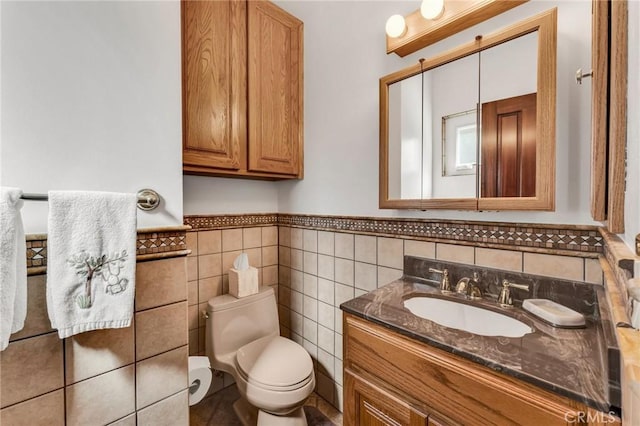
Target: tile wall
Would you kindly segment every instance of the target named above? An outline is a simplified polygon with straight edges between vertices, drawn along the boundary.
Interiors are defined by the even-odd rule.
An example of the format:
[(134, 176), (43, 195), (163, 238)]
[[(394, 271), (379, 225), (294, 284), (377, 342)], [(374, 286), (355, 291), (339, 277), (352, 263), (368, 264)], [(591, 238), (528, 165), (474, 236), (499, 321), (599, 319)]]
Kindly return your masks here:
[[(250, 265), (257, 268), (260, 285), (271, 285), (278, 296), (278, 230), (276, 226), (256, 226), (252, 227), (193, 231), (187, 233), (187, 246), (192, 252), (187, 258), (189, 350), (189, 355), (205, 355), (205, 319), (202, 312), (207, 310), (207, 301), (214, 296), (228, 293), (228, 272), (237, 256), (243, 252), (247, 253)], [(227, 374), (215, 373), (209, 393), (213, 393), (233, 383), (233, 378)]]
[(91, 331), (62, 340), (58, 338), (57, 331), (51, 329), (47, 313), (45, 290), (46, 274), (28, 277), (28, 312), (24, 329), (12, 336), (8, 348), (0, 354), (0, 425), (96, 425), (100, 424), (135, 425), (188, 425), (187, 359), (188, 355), (186, 257), (174, 257), (137, 263), (134, 325), (128, 328)]
[(393, 281), (402, 275), (403, 255), (410, 255), (548, 276), (602, 284), (602, 272), (598, 259), (488, 248), (359, 234), (315, 230), (296, 227), (280, 226), (278, 255), (279, 263), (279, 308), (282, 334), (301, 344), (311, 353), (317, 368), (317, 393), (342, 411), (343, 378), (342, 373), (342, 314), (339, 308), (341, 303)]

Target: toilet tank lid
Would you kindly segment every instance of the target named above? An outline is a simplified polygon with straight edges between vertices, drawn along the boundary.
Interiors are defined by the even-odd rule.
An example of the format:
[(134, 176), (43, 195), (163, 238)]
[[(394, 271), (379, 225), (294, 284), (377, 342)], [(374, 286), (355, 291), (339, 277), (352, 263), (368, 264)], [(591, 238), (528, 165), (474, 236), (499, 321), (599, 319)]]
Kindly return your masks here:
[(240, 348), (236, 355), (236, 360), (239, 366), (249, 378), (249, 382), (257, 382), (270, 387), (288, 387), (303, 382), (309, 378), (313, 370), (312, 360), (308, 352), (301, 346), (293, 341), (280, 336), (268, 336), (252, 342)]
[(243, 306), (274, 295), (272, 287), (264, 286), (258, 293), (240, 298), (237, 298), (229, 294), (213, 297), (208, 302), (208, 311), (213, 312), (220, 311), (231, 308), (235, 308)]

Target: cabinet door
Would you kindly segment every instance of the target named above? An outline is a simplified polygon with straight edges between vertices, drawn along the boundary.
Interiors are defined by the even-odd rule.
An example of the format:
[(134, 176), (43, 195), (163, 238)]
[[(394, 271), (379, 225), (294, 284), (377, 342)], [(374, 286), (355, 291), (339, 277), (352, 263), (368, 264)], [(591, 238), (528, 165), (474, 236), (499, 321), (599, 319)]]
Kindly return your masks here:
[(248, 1), (248, 60), (249, 137), (249, 170), (253, 171), (294, 175), (301, 177), (302, 163), (302, 104), (303, 100), (302, 59), (302, 22), (270, 2), (262, 1)]
[(346, 391), (344, 419), (346, 425), (373, 426), (428, 426), (428, 416), (383, 388), (370, 381), (345, 370), (345, 381)]
[(210, 1), (182, 1), (183, 65), (183, 162), (186, 171), (190, 166), (236, 170), (243, 167), (246, 143), (246, 2), (235, 0), (214, 0)]

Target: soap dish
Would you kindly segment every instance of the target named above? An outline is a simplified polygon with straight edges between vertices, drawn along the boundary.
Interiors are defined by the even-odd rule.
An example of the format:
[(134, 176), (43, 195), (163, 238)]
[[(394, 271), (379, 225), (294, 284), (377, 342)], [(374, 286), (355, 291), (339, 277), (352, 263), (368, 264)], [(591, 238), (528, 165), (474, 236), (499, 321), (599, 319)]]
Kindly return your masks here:
[(568, 328), (580, 328), (585, 327), (585, 316), (567, 307), (547, 299), (527, 299), (523, 301), (522, 308), (530, 312), (541, 319), (555, 327)]

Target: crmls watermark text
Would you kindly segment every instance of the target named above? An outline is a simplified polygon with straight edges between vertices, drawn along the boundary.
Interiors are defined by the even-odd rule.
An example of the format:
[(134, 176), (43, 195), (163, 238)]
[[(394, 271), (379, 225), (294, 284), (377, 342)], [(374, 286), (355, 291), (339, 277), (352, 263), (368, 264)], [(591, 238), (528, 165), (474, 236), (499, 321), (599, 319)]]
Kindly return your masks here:
[(601, 412), (581, 412), (569, 411), (564, 413), (564, 417), (565, 421), (570, 424), (574, 423), (587, 424), (595, 423), (597, 424), (616, 423), (618, 420), (614, 412), (605, 413)]

